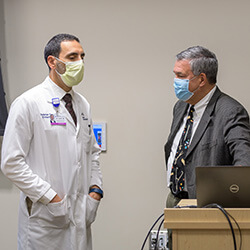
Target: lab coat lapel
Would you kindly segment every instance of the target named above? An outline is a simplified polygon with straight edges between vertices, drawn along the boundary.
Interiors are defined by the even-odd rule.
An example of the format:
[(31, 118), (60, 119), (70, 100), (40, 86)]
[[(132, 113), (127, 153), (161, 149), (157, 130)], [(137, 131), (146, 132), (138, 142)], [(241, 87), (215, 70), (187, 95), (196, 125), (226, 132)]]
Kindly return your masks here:
[(61, 102), (60, 106), (61, 106), (59, 110), (58, 109), (59, 114), (65, 116), (65, 119), (66, 117), (68, 124), (69, 122), (72, 126), (76, 127), (73, 119), (69, 112), (66, 108), (64, 104)]
[[(80, 104), (80, 99), (79, 101), (78, 96), (74, 95), (75, 96), (75, 100), (76, 106), (74, 109), (77, 119), (77, 124), (76, 131), (77, 129), (76, 134), (78, 135), (80, 130), (81, 124), (81, 118), (79, 114), (80, 114), (80, 111), (77, 109), (82, 106)], [(72, 120), (73, 122), (73, 119)]]
[[(59, 90), (55, 89), (60, 87), (56, 87), (53, 85), (46, 85), (46, 87), (48, 90), (48, 95), (47, 100), (49, 104), (50, 102), (52, 106), (52, 98), (58, 97), (60, 99), (60, 103), (58, 107), (55, 108), (55, 113), (59, 113), (57, 114), (64, 117), (67, 119), (67, 123), (69, 123), (73, 126), (75, 127), (75, 123), (74, 123), (73, 119), (68, 111), (65, 106), (62, 100), (63, 97), (65, 93), (63, 90), (57, 91)], [(47, 76), (46, 83), (47, 84), (49, 80), (50, 81), (48, 77)], [(53, 84), (55, 84), (54, 82)]]

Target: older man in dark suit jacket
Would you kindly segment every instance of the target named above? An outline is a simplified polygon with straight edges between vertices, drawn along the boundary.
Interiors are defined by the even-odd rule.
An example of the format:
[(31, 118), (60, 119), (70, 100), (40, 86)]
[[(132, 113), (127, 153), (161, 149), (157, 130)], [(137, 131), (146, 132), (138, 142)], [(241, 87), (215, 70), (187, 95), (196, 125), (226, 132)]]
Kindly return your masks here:
[[(200, 166), (227, 165), (250, 165), (250, 127), (248, 114), (244, 107), (238, 102), (229, 96), (221, 92), (216, 85), (216, 79), (218, 67), (218, 62), (215, 54), (200, 46), (195, 46), (183, 51), (177, 55), (177, 60), (174, 67), (175, 81), (175, 91), (176, 95), (180, 100), (174, 105), (173, 118), (170, 134), (165, 145), (165, 155), (168, 175), (168, 184), (170, 191), (167, 200), (167, 207), (173, 207), (183, 198), (196, 198), (195, 173), (195, 167)], [(190, 106), (194, 107), (191, 138), (187, 147), (187, 151), (181, 156), (184, 167), (180, 167), (174, 163), (179, 156), (175, 153), (180, 146), (179, 142), (182, 137), (183, 130), (185, 126)], [(178, 190), (175, 189), (181, 176), (176, 175), (178, 167), (182, 169), (183, 183), (183, 187)]]

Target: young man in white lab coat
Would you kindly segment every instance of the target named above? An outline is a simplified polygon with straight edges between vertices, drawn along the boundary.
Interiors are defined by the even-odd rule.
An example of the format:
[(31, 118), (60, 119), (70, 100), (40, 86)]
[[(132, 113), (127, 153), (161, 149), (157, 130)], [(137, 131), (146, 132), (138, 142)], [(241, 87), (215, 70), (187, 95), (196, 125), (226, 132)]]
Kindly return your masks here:
[[(91, 224), (95, 219), (98, 206), (103, 195), (102, 188), (102, 177), (99, 165), (99, 157), (100, 151), (92, 131), (92, 123), (89, 104), (83, 96), (73, 90), (72, 87), (82, 81), (84, 73), (84, 51), (77, 37), (67, 34), (58, 34), (51, 39), (45, 47), (44, 56), (50, 70), (49, 75), (44, 82), (29, 90), (16, 99), (12, 104), (6, 126), (2, 148), (2, 156), (1, 167), (3, 172), (21, 191), (19, 211), (18, 250), (48, 249), (73, 250), (92, 250), (91, 235)], [(65, 105), (64, 97), (68, 92), (72, 98), (73, 111), (68, 111)], [(55, 118), (51, 122), (51, 115)]]

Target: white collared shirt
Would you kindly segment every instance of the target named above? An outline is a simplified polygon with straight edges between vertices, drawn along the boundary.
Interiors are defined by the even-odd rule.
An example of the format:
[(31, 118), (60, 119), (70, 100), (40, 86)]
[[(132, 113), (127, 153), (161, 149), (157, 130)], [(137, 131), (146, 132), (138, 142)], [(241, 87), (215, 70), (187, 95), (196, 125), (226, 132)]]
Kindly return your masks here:
[[(195, 112), (194, 110), (193, 117), (193, 121), (194, 119), (192, 130), (191, 141), (190, 141), (192, 144), (192, 139), (199, 124), (203, 114), (207, 106), (217, 87), (215, 86), (207, 95), (196, 104), (194, 106)], [(170, 182), (170, 176), (174, 159), (176, 154), (176, 151), (180, 141), (184, 127), (185, 126), (189, 110), (191, 105), (189, 105), (189, 107), (185, 116), (184, 117), (181, 125), (180, 128), (176, 134), (175, 138), (174, 138), (167, 164), (167, 184), (169, 188)]]
[(74, 102), (75, 104), (74, 97), (74, 92), (72, 88), (69, 92), (66, 92), (54, 82), (53, 83), (52, 79), (49, 77), (48, 76), (49, 82), (52, 84), (50, 85), (55, 95), (56, 94), (57, 96), (60, 100), (61, 101), (65, 104), (65, 100), (64, 102), (63, 97), (66, 96), (64, 95), (68, 93), (72, 96), (73, 108), (74, 106)]

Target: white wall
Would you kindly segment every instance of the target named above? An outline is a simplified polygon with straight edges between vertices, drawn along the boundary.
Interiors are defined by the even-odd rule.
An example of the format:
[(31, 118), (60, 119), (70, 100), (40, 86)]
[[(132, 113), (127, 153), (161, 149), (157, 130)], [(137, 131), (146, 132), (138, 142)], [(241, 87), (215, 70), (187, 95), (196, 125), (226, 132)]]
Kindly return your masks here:
[[(250, 4), (248, 0), (223, 0), (219, 1), (185, 0), (174, 1), (166, 0), (74, 0), (70, 1), (32, 0), (3, 0), (4, 6), (5, 31), (6, 67), (4, 74), (9, 102), (26, 90), (41, 82), (47, 74), (47, 68), (43, 60), (43, 49), (48, 40), (55, 34), (63, 32), (75, 34), (79, 37), (86, 52), (86, 73), (84, 83), (76, 88), (91, 102), (94, 121), (107, 121), (107, 152), (102, 154), (101, 161), (104, 178), (105, 197), (100, 207), (97, 220), (93, 226), (94, 250), (134, 250), (140, 248), (148, 230), (154, 221), (163, 211), (167, 194), (165, 165), (163, 147), (169, 132), (172, 116), (172, 108), (176, 100), (173, 89), (173, 66), (176, 54), (187, 47), (195, 45), (203, 45), (216, 53), (219, 60), (219, 85), (221, 89), (237, 99), (250, 111), (248, 95), (250, 89), (248, 76), (249, 70), (250, 19), (249, 14)], [(0, 189), (1, 211), (0, 242), (8, 250), (16, 248), (18, 191), (0, 175)]]

